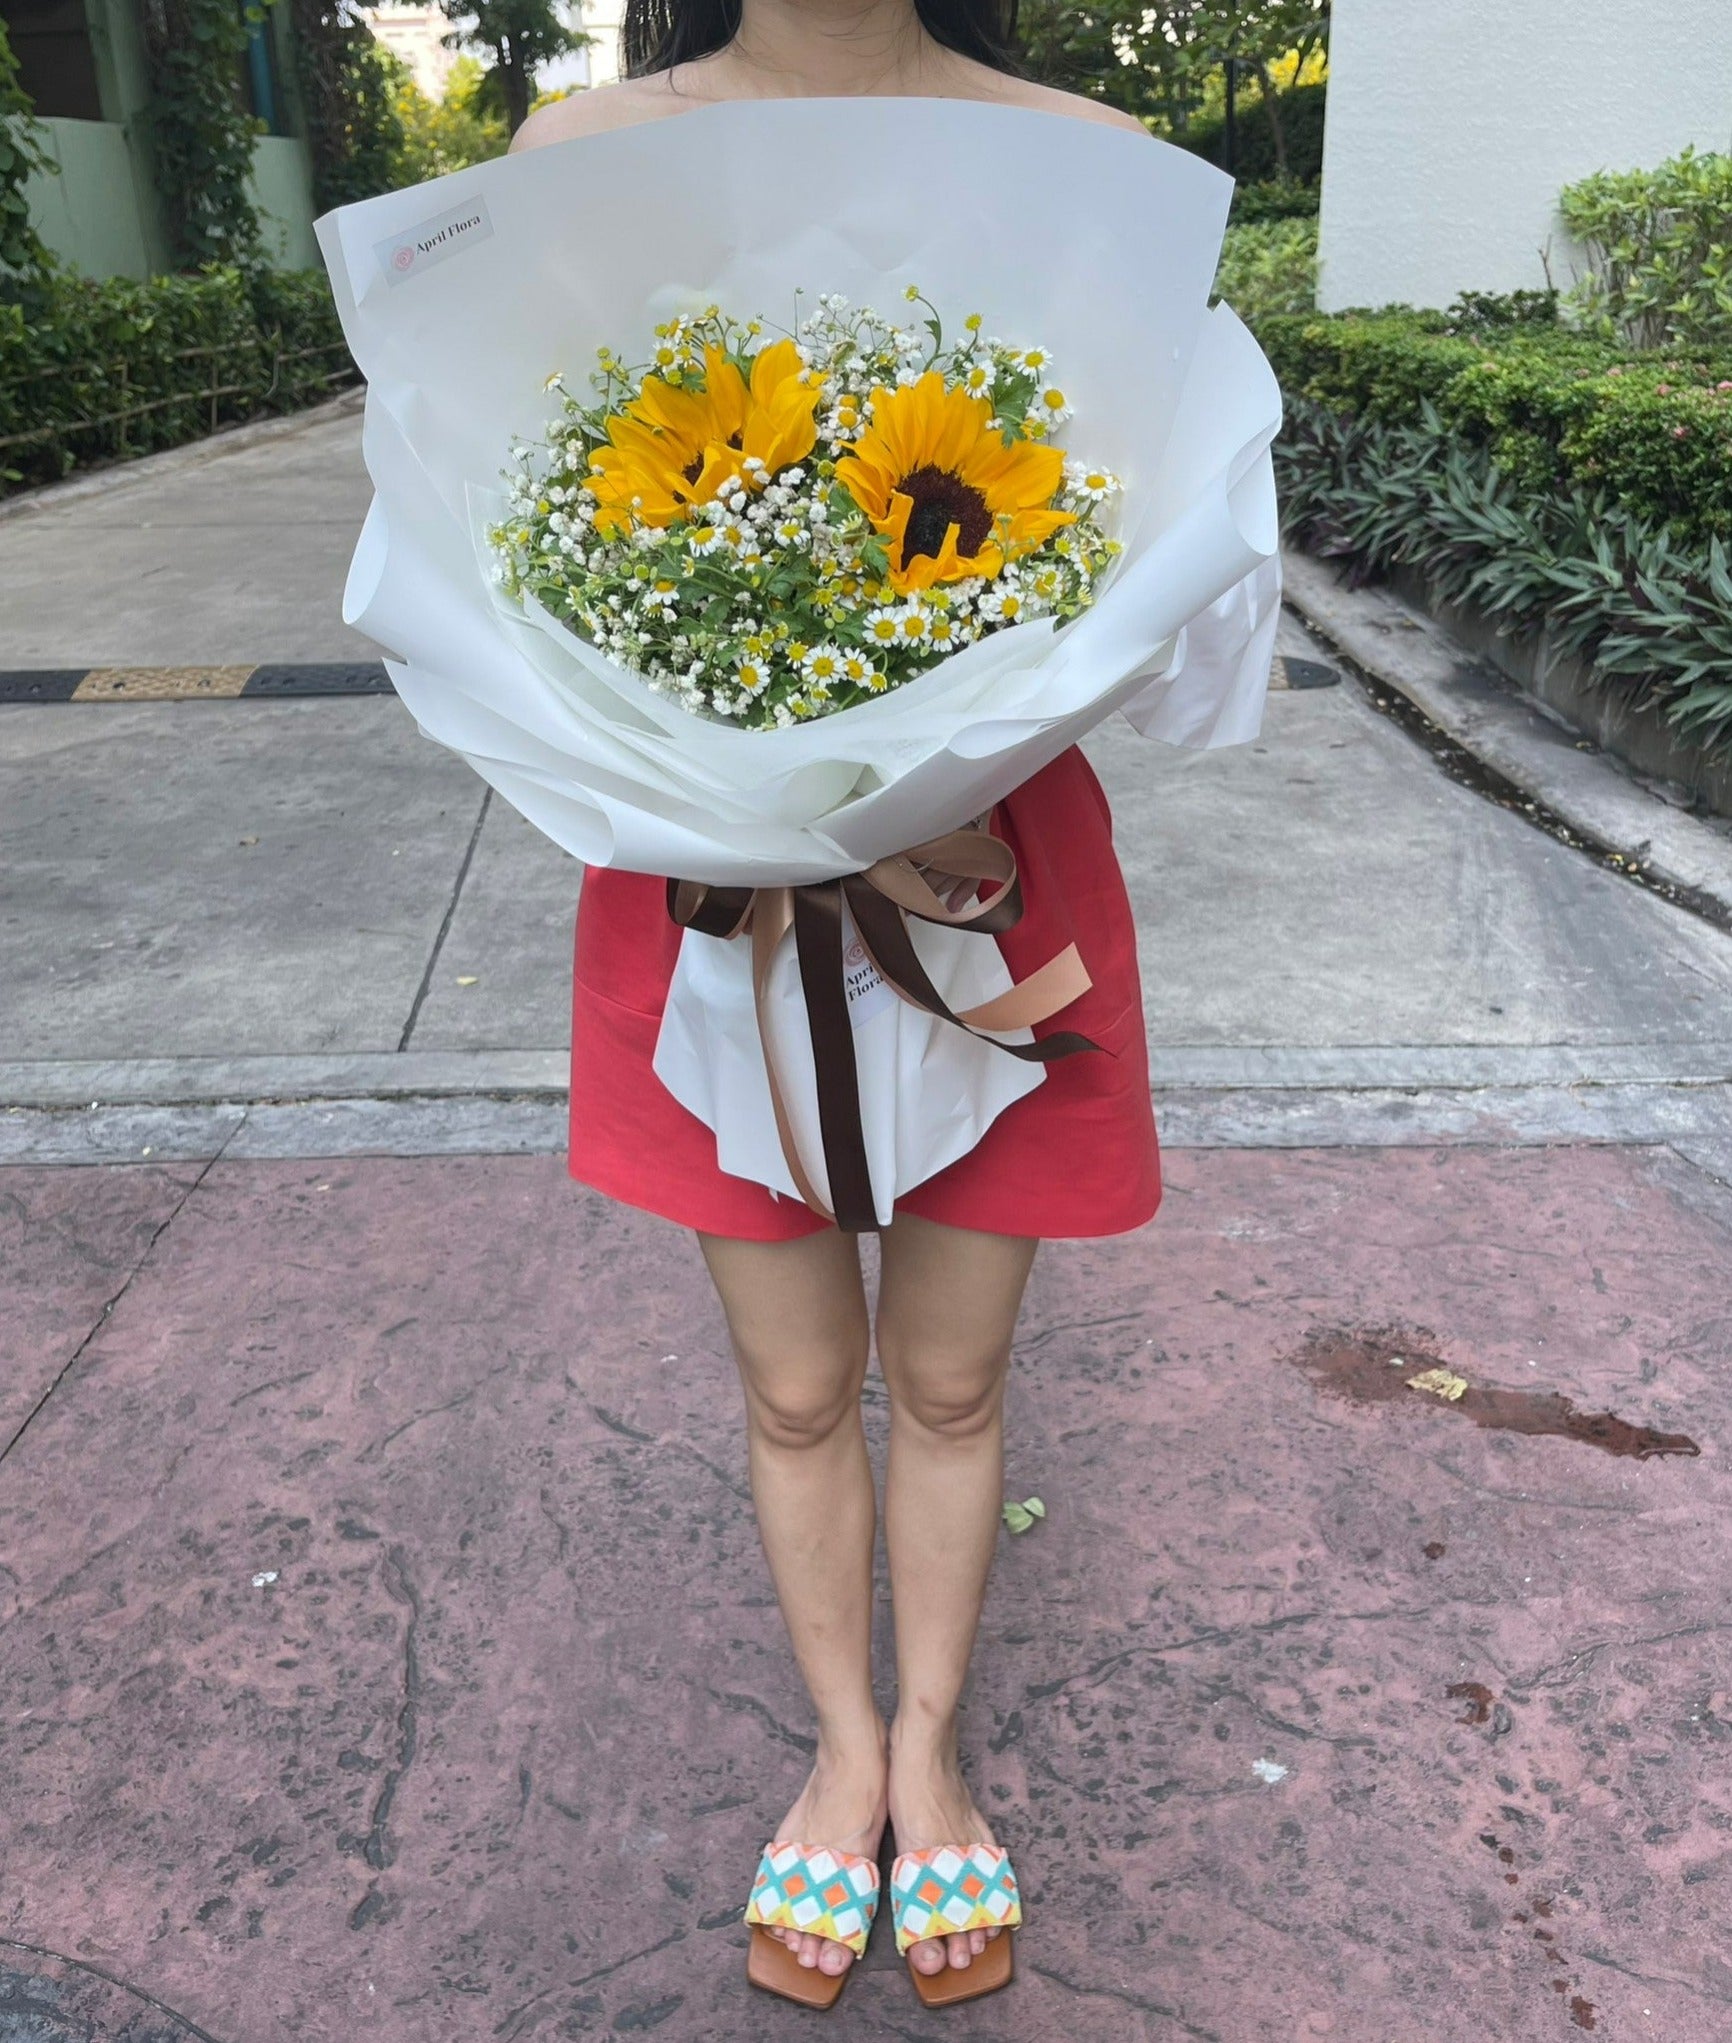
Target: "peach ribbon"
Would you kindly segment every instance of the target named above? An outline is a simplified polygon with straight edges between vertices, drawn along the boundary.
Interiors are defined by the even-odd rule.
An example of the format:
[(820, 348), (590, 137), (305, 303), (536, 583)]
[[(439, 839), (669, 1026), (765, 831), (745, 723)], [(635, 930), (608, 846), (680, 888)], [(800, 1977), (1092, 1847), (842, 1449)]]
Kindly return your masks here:
[[(877, 1227), (876, 1209), (865, 1145), (844, 969), (844, 902), (871, 963), (900, 998), (1024, 1061), (1045, 1063), (1101, 1047), (1086, 1036), (1063, 1030), (1031, 1043), (1004, 1043), (995, 1034), (1032, 1027), (1075, 1001), (1092, 983), (1074, 942), (998, 996), (957, 1013), (939, 995), (914, 949), (907, 917), (991, 936), (1015, 926), (1025, 912), (1015, 852), (977, 821), (834, 881), (753, 889), (668, 880), (668, 912), (677, 925), (720, 938), (751, 935), (754, 995), (778, 1136), (795, 1185), (809, 1207), (852, 1232)], [(820, 1198), (799, 1154), (765, 1020), (772, 959), (792, 927), (814, 1056), (820, 1130), (832, 1203)]]

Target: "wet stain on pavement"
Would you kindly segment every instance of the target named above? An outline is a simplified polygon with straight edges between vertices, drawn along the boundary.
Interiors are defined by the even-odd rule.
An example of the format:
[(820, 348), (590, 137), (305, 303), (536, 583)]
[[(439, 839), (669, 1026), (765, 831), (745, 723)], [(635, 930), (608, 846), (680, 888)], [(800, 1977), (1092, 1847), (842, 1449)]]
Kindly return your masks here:
[[(1580, 2029), (1597, 2032), (1598, 2004), (1574, 1990), (1578, 1982), (1570, 1975), (1571, 1963), (1554, 1929), (1533, 1926), (1532, 1917), (1552, 1919), (1555, 1905), (1550, 1897), (1535, 1896), (1525, 1909), (1512, 1910), (1508, 1921), (1526, 1930), (1537, 1948), (1534, 1954), (1545, 1967), (1550, 1988), (1566, 2005), (1573, 2024)], [(1514, 1863), (1517, 1855), (1494, 1831), (1479, 1832), (1479, 1842), (1492, 1852), (1500, 1865), (1508, 1867)], [(1507, 1884), (1519, 1884), (1519, 1875), (1507, 1870), (1502, 1876)]]
[(1491, 1690), (1481, 1683), (1473, 1681), (1465, 1681), (1448, 1685), (1445, 1691), (1446, 1698), (1463, 1700), (1467, 1706), (1458, 1721), (1467, 1724), (1482, 1724), (1488, 1721), (1495, 1698)]
[(1373, 1405), (1397, 1402), (1418, 1409), (1422, 1403), (1434, 1403), (1486, 1429), (1575, 1440), (1616, 1456), (1643, 1460), (1663, 1456), (1698, 1456), (1701, 1448), (1688, 1436), (1639, 1425), (1608, 1412), (1583, 1412), (1566, 1396), (1550, 1390), (1518, 1390), (1471, 1383), (1451, 1399), (1404, 1395), (1420, 1377), (1438, 1369), (1453, 1374), (1448, 1363), (1409, 1331), (1386, 1329), (1314, 1329), (1290, 1360), (1322, 1391), (1355, 1403)]

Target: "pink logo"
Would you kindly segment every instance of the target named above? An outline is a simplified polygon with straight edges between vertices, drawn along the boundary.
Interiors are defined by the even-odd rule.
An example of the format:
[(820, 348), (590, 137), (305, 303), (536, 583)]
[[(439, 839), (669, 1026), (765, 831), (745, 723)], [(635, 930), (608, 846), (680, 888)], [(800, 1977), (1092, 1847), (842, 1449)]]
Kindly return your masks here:
[(402, 246), (395, 251), (392, 259), (395, 268), (401, 272), (407, 271), (414, 264), (415, 252), (413, 246)]

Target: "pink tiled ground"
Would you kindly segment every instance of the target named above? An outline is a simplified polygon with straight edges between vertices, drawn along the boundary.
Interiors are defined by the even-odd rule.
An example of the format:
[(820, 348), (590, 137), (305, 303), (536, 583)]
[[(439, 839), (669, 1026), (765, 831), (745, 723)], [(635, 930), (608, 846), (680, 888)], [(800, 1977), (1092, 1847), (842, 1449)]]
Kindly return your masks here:
[[(1732, 1198), (1664, 1150), (1170, 1152), (1164, 1213), (1138, 1237), (1043, 1250), (1018, 1351), (1009, 1491), (1044, 1497), (1047, 1521), (1003, 1546), (965, 1733), (973, 1779), (1020, 1869), (1029, 1910), (1013, 1995), (937, 2016), (921, 2013), (883, 1935), (826, 2031), (843, 2038), (1441, 2043), (1597, 2035), (1706, 2043), (1732, 2034), (1732, 1482)], [(218, 1164), (189, 1196), (0, 1472), (0, 2036), (158, 2043), (444, 2043), (625, 2036), (731, 2042), (807, 2034), (818, 2019), (748, 1993), (738, 1917), (759, 1845), (802, 1778), (808, 1726), (748, 1516), (733, 1380), (693, 1245), (673, 1230), (593, 1201), (543, 1159)], [(180, 1196), (190, 1172), (0, 1172), (6, 1409), (19, 1417), (56, 1376)], [(1323, 1395), (1290, 1361), (1313, 1329), (1383, 1326), (1478, 1382), (1551, 1389), (1696, 1438), (1701, 1458), (1634, 1463), (1567, 1442), (1486, 1432), (1423, 1396), (1365, 1409)], [(1447, 1689), (1469, 1681), (1491, 1691), (1484, 1723)]]

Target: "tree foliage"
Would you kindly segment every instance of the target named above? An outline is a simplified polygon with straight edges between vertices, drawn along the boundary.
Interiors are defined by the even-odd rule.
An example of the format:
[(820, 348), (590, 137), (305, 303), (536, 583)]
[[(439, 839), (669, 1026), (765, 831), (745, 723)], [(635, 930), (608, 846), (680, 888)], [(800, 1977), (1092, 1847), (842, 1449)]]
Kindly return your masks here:
[(1021, 40), (1031, 72), (1044, 82), (1097, 97), (1148, 121), (1159, 132), (1182, 141), (1192, 120), (1221, 102), (1223, 66), (1233, 60), (1236, 82), (1274, 130), (1277, 173), (1285, 171), (1285, 139), (1281, 132), (1281, 86), (1313, 75), (1328, 33), (1328, 0), (1113, 0), (1079, 9), (1055, 0), (1024, 0), (1019, 16)]
[(300, 85), (307, 118), (314, 173), (315, 199), (320, 210), (369, 197), (407, 181), (399, 172), (406, 144), (396, 91), (407, 67), (379, 43), (350, 0), (291, 0)]
[(167, 200), (176, 264), (189, 269), (213, 262), (247, 264), (259, 259), (259, 223), (248, 185), (259, 122), (244, 105), (239, 85), (252, 27), (262, 19), (270, 3), (237, 5), (234, 0), (144, 0), (139, 10), (152, 89), (148, 118), (157, 187)]
[(489, 75), (475, 57), (463, 56), (455, 61), (442, 98), (436, 101), (423, 94), (405, 71), (396, 83), (395, 106), (402, 138), (396, 183), (418, 182), (505, 154), (511, 136), (503, 113), (493, 102)]
[(587, 46), (595, 39), (564, 23), (556, 0), (440, 0), (453, 26), (448, 42), (482, 53), (493, 89), (497, 91), (509, 133), (514, 133), (527, 117), (534, 97), (536, 72), (543, 64)]
[(47, 274), (53, 260), (31, 224), (24, 188), (33, 172), (58, 168), (43, 151), (31, 101), (23, 86), (4, 23), (0, 20), (0, 280), (38, 281)]

